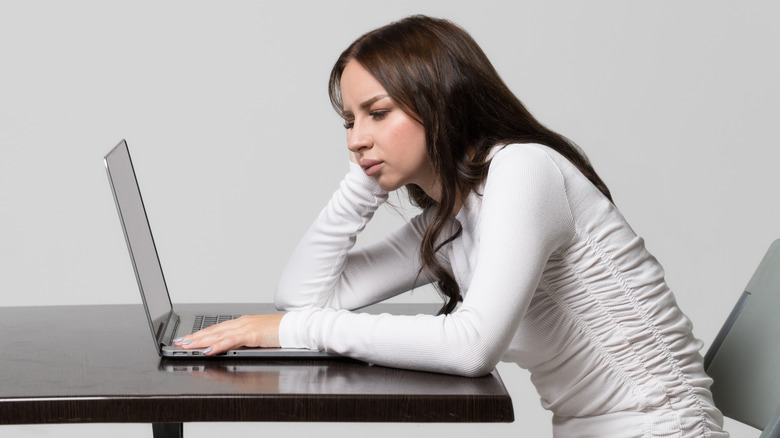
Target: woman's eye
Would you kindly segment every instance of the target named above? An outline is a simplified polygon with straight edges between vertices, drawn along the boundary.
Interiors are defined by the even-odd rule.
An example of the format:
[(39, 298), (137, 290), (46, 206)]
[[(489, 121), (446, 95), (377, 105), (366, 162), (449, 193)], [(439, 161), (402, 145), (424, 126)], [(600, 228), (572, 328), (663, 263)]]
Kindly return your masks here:
[(374, 110), (376, 111), (372, 111), (368, 114), (375, 120), (380, 120), (386, 116), (389, 111), (385, 110)]
[[(374, 110), (369, 112), (368, 115), (374, 120), (380, 120), (384, 118), (389, 112), (389, 110), (384, 109), (382, 110)], [(348, 130), (354, 128), (354, 120), (345, 120), (343, 124), (344, 128)]]

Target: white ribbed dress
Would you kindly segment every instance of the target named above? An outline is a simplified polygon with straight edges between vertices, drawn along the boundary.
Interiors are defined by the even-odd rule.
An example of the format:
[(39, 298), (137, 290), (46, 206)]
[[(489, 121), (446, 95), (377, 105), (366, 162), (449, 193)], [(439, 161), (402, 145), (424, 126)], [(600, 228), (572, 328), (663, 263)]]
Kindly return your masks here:
[(462, 227), (462, 235), (441, 249), (441, 260), (451, 268), (465, 298), (456, 311), (446, 316), (418, 316), (366, 315), (338, 309), (355, 309), (399, 294), (431, 280), (419, 277), (419, 244), (429, 216), (424, 212), (385, 239), (360, 250), (351, 251), (357, 236), (388, 195), (354, 163), (339, 189), (300, 242), (282, 276), (276, 298), (277, 307), (291, 311), (283, 317), (279, 332), (282, 346), (326, 350), (381, 365), (478, 377), (491, 371), (499, 361), (513, 362), (529, 370), (544, 407), (553, 412), (553, 430), (556, 437), (724, 437), (721, 413), (714, 407), (699, 351), (701, 343), (692, 336), (690, 320), (682, 313), (664, 280), (663, 270), (615, 207), (570, 162), (545, 146), (524, 144), (496, 148), (481, 195), (471, 192), (445, 236)]

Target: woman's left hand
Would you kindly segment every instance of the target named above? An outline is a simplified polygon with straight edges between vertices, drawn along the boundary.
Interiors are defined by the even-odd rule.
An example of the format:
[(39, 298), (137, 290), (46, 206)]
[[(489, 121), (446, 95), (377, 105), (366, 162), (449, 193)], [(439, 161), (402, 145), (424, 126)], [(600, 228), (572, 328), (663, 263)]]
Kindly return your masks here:
[(174, 344), (185, 349), (206, 349), (205, 354), (210, 356), (225, 352), (231, 349), (244, 346), (249, 347), (262, 347), (267, 348), (280, 346), (278, 333), (280, 324), (283, 314), (274, 314), (270, 315), (246, 315), (236, 319), (223, 322), (175, 340)]

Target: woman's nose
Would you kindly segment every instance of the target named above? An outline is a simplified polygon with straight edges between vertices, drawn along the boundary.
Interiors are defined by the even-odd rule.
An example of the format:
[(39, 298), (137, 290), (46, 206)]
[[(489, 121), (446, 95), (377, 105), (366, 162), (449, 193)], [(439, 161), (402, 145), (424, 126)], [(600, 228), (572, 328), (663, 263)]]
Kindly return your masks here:
[(358, 153), (365, 149), (370, 149), (373, 145), (373, 139), (369, 132), (362, 126), (356, 122), (352, 125), (352, 128), (347, 131), (347, 144), (348, 148), (351, 152)]

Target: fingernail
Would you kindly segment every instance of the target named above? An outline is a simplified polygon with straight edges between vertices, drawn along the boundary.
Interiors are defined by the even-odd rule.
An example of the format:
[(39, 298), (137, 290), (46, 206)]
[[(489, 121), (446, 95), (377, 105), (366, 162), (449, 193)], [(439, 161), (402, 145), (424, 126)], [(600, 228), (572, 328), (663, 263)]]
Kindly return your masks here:
[(182, 345), (188, 345), (192, 343), (192, 341), (190, 340), (186, 340), (188, 341), (184, 341), (183, 340)]
[(210, 347), (206, 348), (203, 352), (204, 354), (208, 354), (213, 350), (211, 349), (213, 348)]
[(175, 339), (172, 341), (175, 343), (181, 342), (183, 338), (184, 337), (179, 337)]

